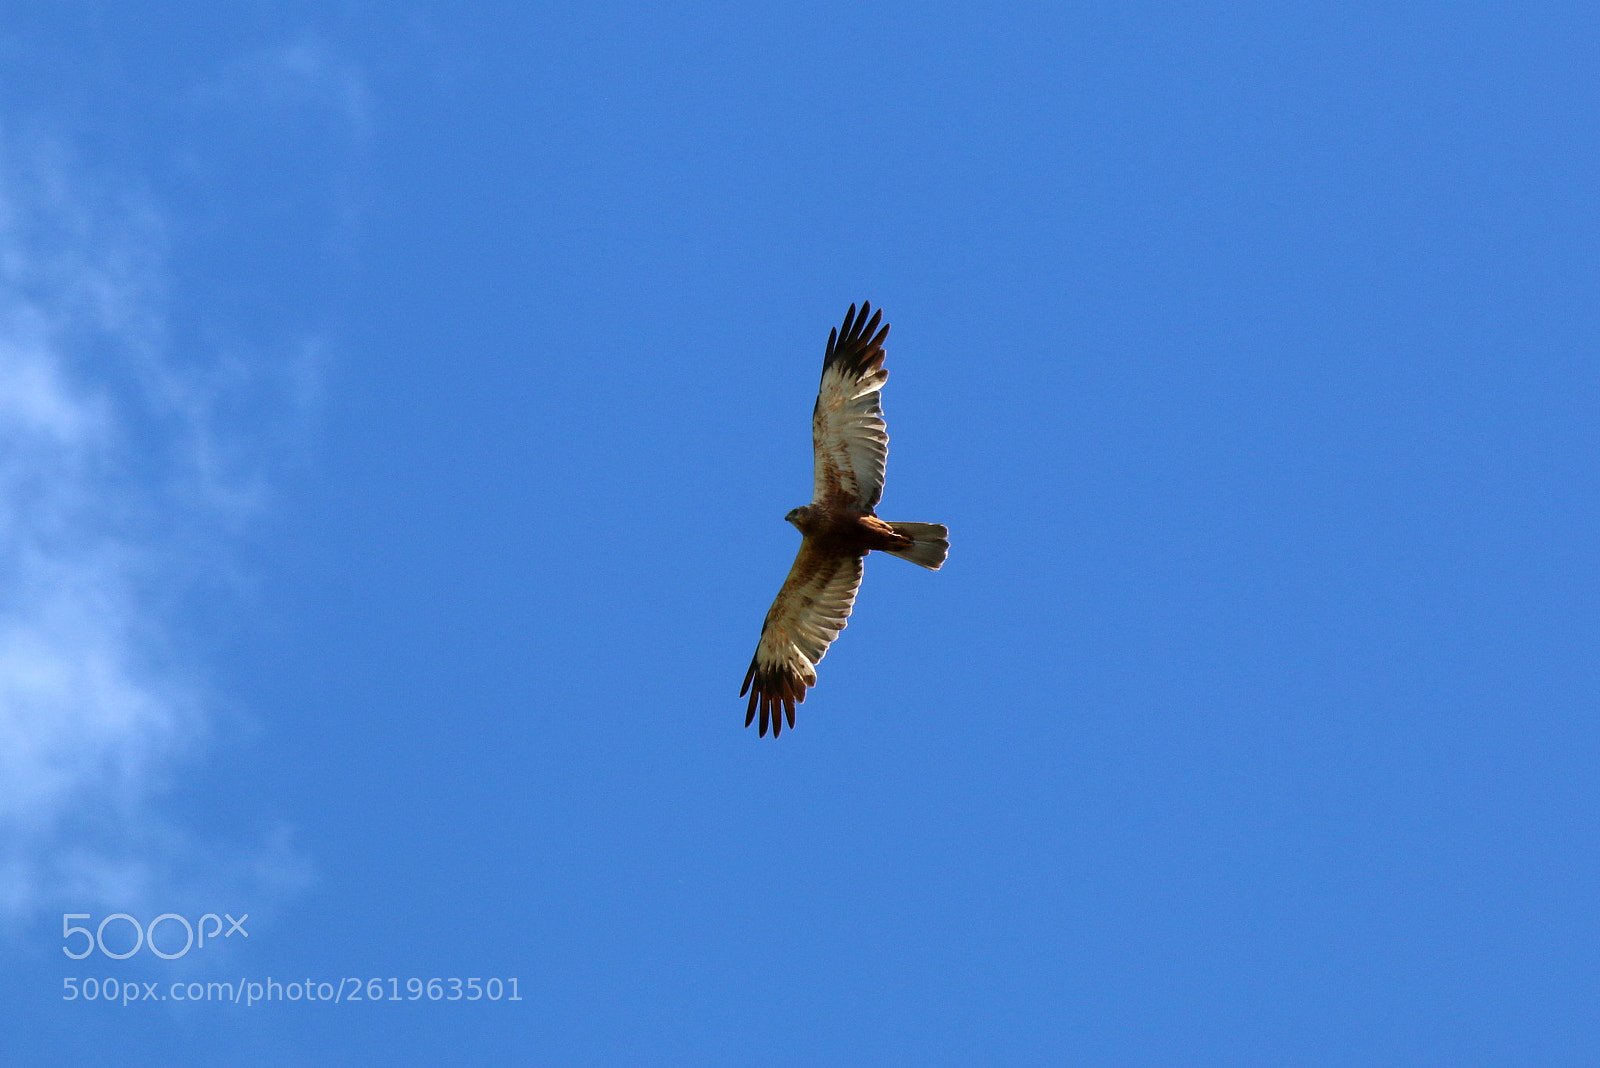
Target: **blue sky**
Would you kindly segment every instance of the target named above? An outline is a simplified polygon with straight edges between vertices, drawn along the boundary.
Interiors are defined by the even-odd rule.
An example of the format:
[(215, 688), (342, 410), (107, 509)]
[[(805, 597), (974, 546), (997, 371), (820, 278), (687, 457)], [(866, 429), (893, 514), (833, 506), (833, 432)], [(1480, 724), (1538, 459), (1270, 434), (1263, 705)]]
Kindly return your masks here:
[[(1600, 1055), (1600, 80), (1584, 5), (49, 5), (11, 13), (0, 28), (0, 994), (16, 1063), (797, 1065), (1591, 1064)], [(938, 575), (878, 555), (795, 729), (775, 741), (744, 728), (736, 691), (798, 536), (781, 520), (811, 492), (808, 429), (824, 341), (852, 302), (871, 300), (891, 323), (884, 404), (892, 442), (882, 514), (949, 524), (953, 546)], [(63, 927), (117, 915), (248, 916), (243, 934), (170, 959), (63, 956)], [(400, 999), (262, 1002), (178, 999), (193, 984), (379, 980)], [(450, 979), (511, 981), (521, 1000), (447, 1001)], [(105, 949), (132, 944), (128, 920), (109, 921)]]

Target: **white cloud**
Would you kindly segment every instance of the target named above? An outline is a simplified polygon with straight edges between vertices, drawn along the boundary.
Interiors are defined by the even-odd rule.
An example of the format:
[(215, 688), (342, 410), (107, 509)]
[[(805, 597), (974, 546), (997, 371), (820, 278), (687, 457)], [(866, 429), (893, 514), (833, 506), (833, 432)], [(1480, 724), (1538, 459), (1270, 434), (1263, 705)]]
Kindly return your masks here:
[(22, 149), (0, 138), (0, 914), (16, 917), (64, 900), (132, 907), (155, 894), (220, 878), (236, 886), (300, 879), (304, 868), (280, 840), (222, 857), (199, 846), (159, 810), (165, 785), (202, 751), (216, 714), (197, 673), (175, 651), (166, 608), (201, 560), (223, 555), (216, 547), (260, 501), (259, 485), (226, 460), (240, 451), (217, 428), (216, 412), (228, 381), (226, 362), (173, 359), (164, 331), (164, 242), (158, 214), (109, 183), (91, 183), (65, 153), (44, 146)]
[(228, 65), (220, 77), (198, 90), (197, 99), (247, 111), (254, 110), (274, 113), (303, 125), (308, 116), (320, 115), (344, 135), (361, 142), (370, 132), (373, 105), (361, 67), (345, 59), (316, 35), (306, 34), (287, 44), (258, 50)]

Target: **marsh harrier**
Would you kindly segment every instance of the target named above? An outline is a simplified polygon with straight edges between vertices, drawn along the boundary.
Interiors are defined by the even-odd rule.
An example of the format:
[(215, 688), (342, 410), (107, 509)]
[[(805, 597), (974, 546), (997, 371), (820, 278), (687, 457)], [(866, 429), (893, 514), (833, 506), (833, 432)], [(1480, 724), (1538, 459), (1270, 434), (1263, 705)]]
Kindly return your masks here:
[(840, 329), (830, 332), (812, 424), (814, 453), (814, 500), (784, 517), (804, 535), (797, 557), (764, 622), (759, 642), (739, 696), (749, 692), (746, 727), (759, 715), (759, 733), (764, 737), (770, 721), (775, 738), (781, 733), (784, 716), (793, 729), (796, 705), (816, 681), (815, 667), (846, 623), (862, 578), (864, 557), (872, 550), (888, 552), (931, 570), (939, 570), (948, 555), (947, 527), (937, 524), (882, 521), (873, 512), (882, 494), (888, 439), (880, 405), (880, 391), (887, 378), (883, 345), (890, 327), (879, 328), (881, 313), (863, 302), (859, 316), (852, 304)]

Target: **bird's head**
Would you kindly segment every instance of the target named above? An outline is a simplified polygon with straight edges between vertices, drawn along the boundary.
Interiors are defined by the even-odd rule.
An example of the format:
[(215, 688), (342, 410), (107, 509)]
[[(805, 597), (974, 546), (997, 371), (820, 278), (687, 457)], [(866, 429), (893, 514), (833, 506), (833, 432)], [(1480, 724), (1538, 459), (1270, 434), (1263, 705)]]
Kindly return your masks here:
[(785, 515), (785, 520), (798, 528), (802, 529), (802, 523), (811, 516), (811, 507), (808, 505), (792, 509)]

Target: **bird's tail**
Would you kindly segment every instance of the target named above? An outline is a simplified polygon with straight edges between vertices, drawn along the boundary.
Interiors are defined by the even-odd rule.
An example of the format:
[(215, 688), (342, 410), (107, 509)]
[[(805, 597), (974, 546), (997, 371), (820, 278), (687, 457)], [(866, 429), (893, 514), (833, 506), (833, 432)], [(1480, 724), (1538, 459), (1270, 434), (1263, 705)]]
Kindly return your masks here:
[(908, 522), (897, 522), (888, 524), (898, 534), (911, 538), (914, 542), (910, 547), (899, 550), (885, 550), (892, 554), (931, 570), (938, 570), (945, 561), (949, 550), (948, 528), (939, 524)]

